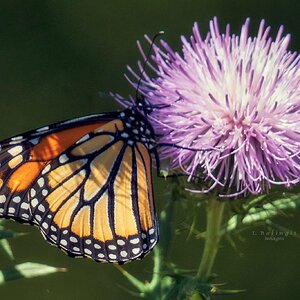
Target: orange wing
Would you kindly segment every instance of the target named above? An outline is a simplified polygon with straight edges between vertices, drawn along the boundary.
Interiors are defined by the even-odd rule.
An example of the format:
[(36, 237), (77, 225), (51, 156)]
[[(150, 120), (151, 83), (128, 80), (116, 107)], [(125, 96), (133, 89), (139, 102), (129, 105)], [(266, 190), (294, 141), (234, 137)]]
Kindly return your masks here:
[(0, 161), (5, 161), (0, 177), (3, 182), (0, 198), (0, 215), (35, 224), (39, 227), (45, 238), (51, 243), (63, 249), (70, 255), (90, 257), (97, 261), (104, 261), (121, 263), (143, 256), (151, 250), (158, 240), (158, 231), (153, 199), (151, 167), (152, 161), (149, 149), (138, 139), (133, 143), (131, 135), (126, 132), (128, 123), (118, 119), (105, 121), (100, 121), (66, 129), (40, 137), (35, 144), (29, 139), (7, 146), (0, 154)]
[(106, 122), (96, 122), (96, 123), (84, 125), (59, 131), (51, 130), (45, 127), (25, 134), (21, 136), (14, 137), (1, 143), (0, 160), (0, 216), (15, 218), (19, 221), (31, 222), (32, 218), (29, 209), (28, 197), (27, 196), (29, 190), (43, 169), (55, 158), (65, 151), (78, 140), (96, 128), (97, 128)]

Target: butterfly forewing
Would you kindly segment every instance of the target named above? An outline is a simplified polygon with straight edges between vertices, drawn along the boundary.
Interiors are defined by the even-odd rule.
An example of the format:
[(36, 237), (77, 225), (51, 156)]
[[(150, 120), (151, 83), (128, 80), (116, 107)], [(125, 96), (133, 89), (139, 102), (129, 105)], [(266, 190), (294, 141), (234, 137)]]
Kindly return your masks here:
[(42, 169), (54, 158), (73, 144), (77, 139), (91, 130), (100, 126), (104, 123), (104, 121), (86, 125), (82, 124), (76, 128), (76, 132), (71, 131), (64, 122), (45, 127), (5, 140), (0, 144), (1, 148), (0, 153), (0, 215), (13, 218), (20, 221), (32, 222), (32, 217), (29, 211), (28, 194), (30, 188), (36, 180), (37, 181)]

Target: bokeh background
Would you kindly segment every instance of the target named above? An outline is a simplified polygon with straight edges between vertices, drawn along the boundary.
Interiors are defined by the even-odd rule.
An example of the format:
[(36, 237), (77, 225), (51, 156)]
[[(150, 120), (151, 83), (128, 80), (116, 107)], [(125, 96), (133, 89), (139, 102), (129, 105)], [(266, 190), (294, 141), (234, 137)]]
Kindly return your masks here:
[[(140, 57), (136, 47), (136, 39), (143, 40), (143, 33), (152, 35), (161, 30), (166, 32), (164, 37), (175, 49), (180, 50), (180, 34), (190, 35), (193, 22), (198, 21), (202, 32), (207, 33), (209, 19), (218, 15), (220, 27), (224, 29), (227, 22), (231, 24), (232, 31), (238, 33), (246, 17), (251, 17), (251, 33), (255, 35), (261, 18), (271, 25), (273, 37), (281, 24), (285, 24), (285, 32), (293, 34), (290, 49), (299, 51), (300, 21), (299, 16), (300, 4), (298, 0), (273, 1), (269, 0), (236, 1), (230, 0), (187, 0), (183, 1), (99, 0), (82, 1), (72, 0), (33, 1), (0, 0), (0, 138), (4, 138), (24, 131), (61, 120), (87, 114), (113, 110), (120, 108), (111, 98), (104, 96), (106, 92), (113, 91), (126, 95), (134, 92), (123, 76), (126, 64), (133, 66)], [(0, 269), (22, 262), (30, 261), (68, 268), (68, 272), (27, 280), (14, 281), (0, 287), (0, 299), (135, 299), (127, 291), (133, 289), (113, 265), (101, 264), (85, 259), (70, 259), (63, 253), (45, 242), (37, 229), (8, 221), (7, 226), (13, 229), (31, 234), (10, 241), (17, 261), (9, 261), (4, 253), (0, 253)], [(219, 276), (218, 283), (227, 283), (225, 288), (248, 289), (245, 293), (234, 296), (227, 296), (226, 299), (250, 300), (255, 299), (298, 299), (300, 292), (300, 241), (291, 237), (279, 242), (264, 241), (263, 237), (253, 236), (249, 230), (235, 240), (236, 250), (224, 239), (214, 269)], [(203, 242), (194, 238), (186, 229), (194, 220), (196, 214), (196, 227), (203, 226), (203, 208), (197, 208), (191, 203), (178, 203), (173, 226), (177, 233), (173, 238), (169, 260), (186, 269), (197, 269), (200, 260)], [(151, 254), (143, 260), (126, 265), (125, 269), (145, 280), (150, 279), (152, 264)], [(296, 213), (293, 218), (282, 217), (276, 220), (300, 233), (300, 214)], [(164, 182), (156, 179), (155, 186), (156, 203), (159, 209), (164, 200)]]

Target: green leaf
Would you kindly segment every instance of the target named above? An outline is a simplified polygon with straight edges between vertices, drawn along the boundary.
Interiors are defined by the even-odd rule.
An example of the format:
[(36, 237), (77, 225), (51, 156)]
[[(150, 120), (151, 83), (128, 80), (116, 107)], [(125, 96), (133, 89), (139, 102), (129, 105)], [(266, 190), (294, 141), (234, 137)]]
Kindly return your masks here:
[[(300, 207), (300, 196), (297, 194), (287, 194), (281, 193), (280, 198), (276, 198), (272, 201), (262, 204), (261, 202), (262, 200), (266, 201), (270, 195), (259, 196), (251, 201), (246, 207), (245, 205), (246, 212), (233, 215), (222, 227), (221, 234), (223, 235), (230, 232), (236, 231), (249, 226), (259, 224), (259, 222), (265, 222), (276, 216), (277, 216), (283, 213), (281, 212), (295, 210)], [(274, 196), (272, 194), (272, 199)], [(256, 205), (261, 204), (258, 206)]]
[(132, 275), (119, 265), (114, 265), (116, 269), (118, 269), (121, 273), (122, 275), (126, 277), (129, 282), (139, 290), (139, 292), (145, 292), (146, 288), (146, 284), (142, 282)]
[(0, 248), (2, 248), (7, 255), (13, 260), (14, 258), (13, 252), (7, 239), (12, 238), (16, 238), (28, 234), (26, 233), (19, 233), (12, 230), (6, 229), (5, 228), (3, 225), (4, 223), (2, 219), (0, 220), (2, 221), (0, 224)]
[(42, 276), (58, 272), (64, 272), (67, 270), (64, 268), (58, 268), (50, 266), (37, 263), (27, 262), (25, 263), (19, 264), (7, 269), (1, 270), (0, 273), (0, 284), (4, 284), (8, 281), (20, 279), (25, 278), (31, 278), (35, 277)]
[(0, 241), (1, 239), (14, 238), (19, 237), (27, 234), (25, 233), (18, 233), (12, 230), (6, 229), (1, 228), (0, 231)]
[(1, 239), (0, 242), (0, 246), (4, 251), (10, 258), (12, 260), (14, 260), (14, 256), (10, 245), (7, 239)]

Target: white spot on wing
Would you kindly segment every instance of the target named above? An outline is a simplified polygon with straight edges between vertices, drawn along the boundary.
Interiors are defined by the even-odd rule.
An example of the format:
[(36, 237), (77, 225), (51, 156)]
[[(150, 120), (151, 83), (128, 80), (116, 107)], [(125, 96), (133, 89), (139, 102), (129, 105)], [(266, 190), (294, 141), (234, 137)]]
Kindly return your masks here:
[(35, 189), (32, 188), (30, 191), (30, 196), (33, 197), (37, 194), (36, 193)]
[(43, 189), (42, 191), (42, 195), (45, 196), (47, 196), (48, 192), (46, 189)]
[(80, 139), (75, 143), (77, 144), (81, 143), (89, 139), (90, 136), (91, 135), (87, 134), (85, 135)]
[(18, 155), (14, 157), (8, 162), (9, 167), (12, 169), (19, 165), (23, 160), (23, 156), (22, 155)]
[(117, 244), (121, 246), (124, 246), (125, 244), (125, 242), (124, 241), (119, 239), (118, 241), (117, 239)]
[(13, 198), (12, 201), (16, 203), (20, 203), (21, 199), (21, 197), (17, 196)]
[(78, 242), (77, 238), (76, 238), (72, 236), (71, 238), (70, 236), (70, 241), (74, 243), (77, 243)]
[(109, 254), (109, 258), (112, 259), (116, 259), (118, 257), (114, 254)]
[(23, 202), (21, 205), (21, 209), (27, 210), (29, 208), (29, 204), (27, 202)]
[(51, 166), (49, 163), (42, 171), (42, 173), (43, 175), (50, 171), (51, 167)]
[(132, 251), (133, 254), (138, 254), (140, 252), (140, 248), (133, 248)]
[(63, 239), (60, 241), (60, 243), (61, 245), (66, 246), (67, 246), (67, 241)]
[(39, 178), (37, 182), (40, 187), (44, 187), (43, 186), (45, 182), (44, 178)]
[(13, 214), (14, 212), (15, 214), (15, 208), (11, 207), (9, 207), (8, 212), (9, 213)]
[(6, 196), (4, 195), (0, 195), (0, 203), (4, 203), (6, 200)]
[(127, 256), (127, 252), (125, 251), (121, 251), (120, 253), (122, 257), (126, 257)]
[(155, 231), (154, 228), (152, 228), (149, 230), (149, 234), (152, 235), (154, 232)]
[(67, 155), (63, 154), (59, 157), (59, 162), (62, 164), (68, 161), (68, 159)]
[(23, 139), (23, 137), (21, 136), (15, 136), (17, 137), (12, 137), (11, 140), (14, 141), (19, 141)]
[(40, 222), (42, 219), (43, 218), (39, 215), (37, 215), (36, 214), (35, 219)]
[(84, 251), (86, 254), (91, 255), (92, 253), (92, 251), (90, 250), (85, 248)]
[(139, 239), (137, 238), (130, 240), (130, 243), (134, 244), (138, 244), (139, 243)]
[(122, 136), (120, 137), (127, 138), (129, 137), (128, 133), (124, 132), (120, 135)]
[(38, 199), (36, 198), (35, 198), (31, 200), (31, 205), (34, 207), (36, 207), (38, 203)]
[(34, 145), (38, 144), (38, 143), (40, 139), (38, 138), (33, 138), (35, 139), (31, 139), (30, 142)]
[(19, 145), (20, 146), (16, 146), (12, 148), (7, 151), (10, 155), (15, 156), (19, 154), (23, 151), (23, 147)]
[(49, 130), (49, 126), (45, 126), (43, 127), (42, 127), (36, 130), (36, 132), (40, 132)]
[(44, 205), (41, 204), (38, 206), (38, 210), (42, 212), (45, 212), (45, 208)]

